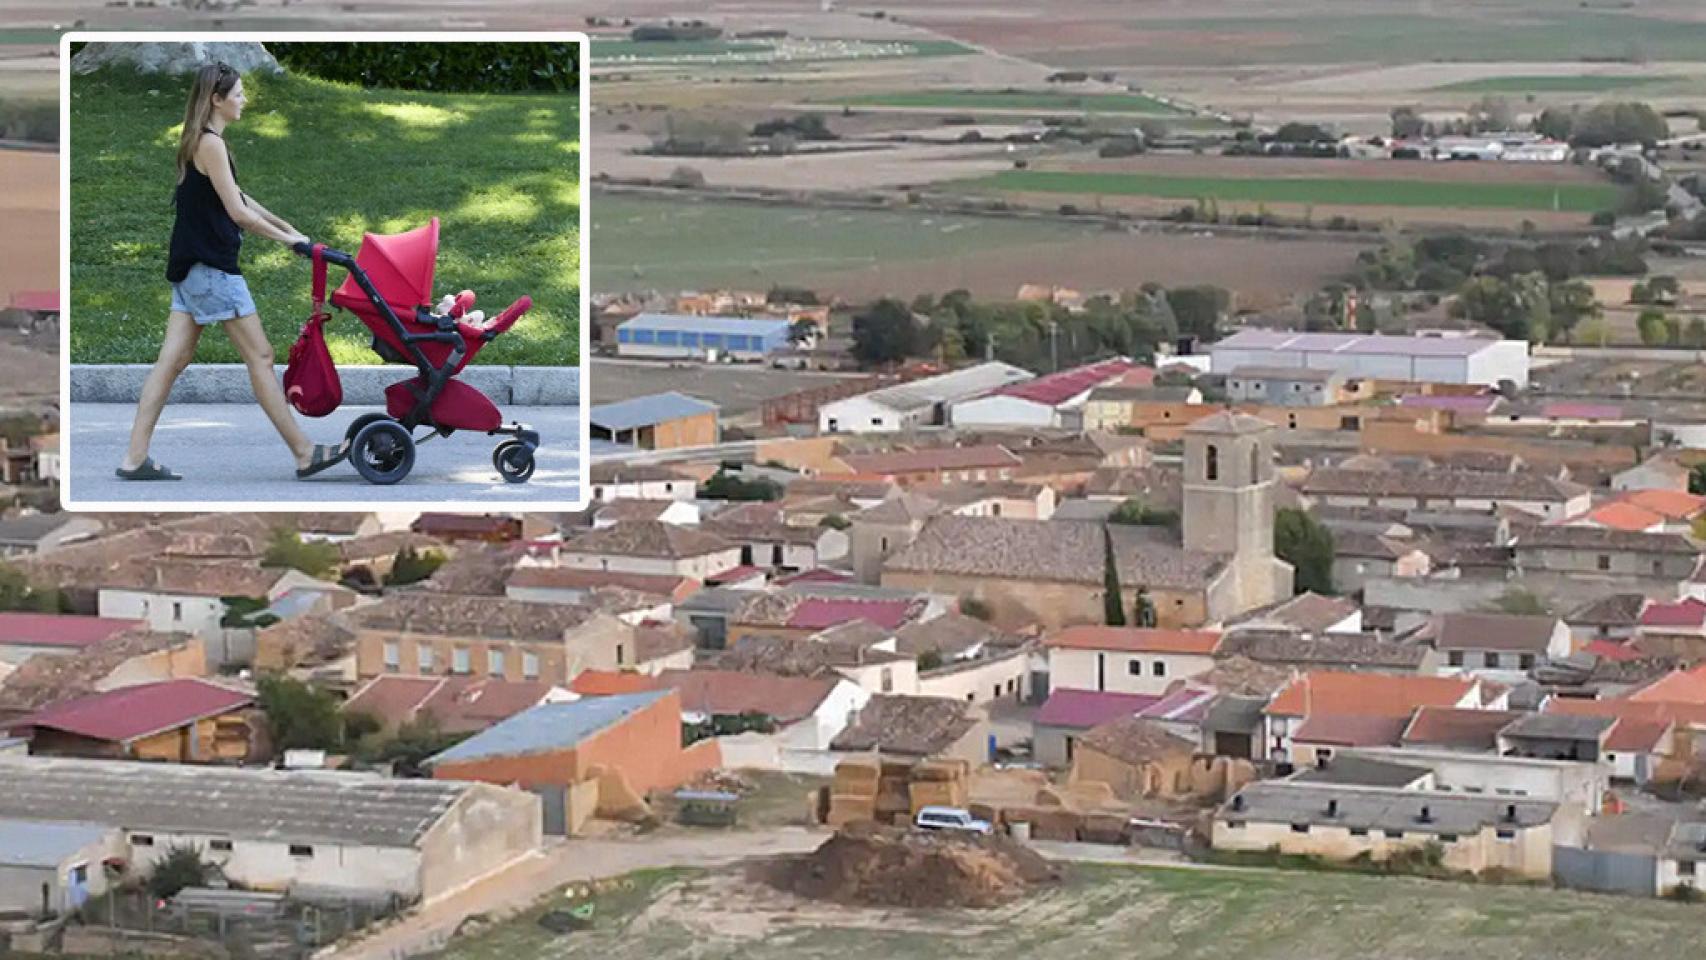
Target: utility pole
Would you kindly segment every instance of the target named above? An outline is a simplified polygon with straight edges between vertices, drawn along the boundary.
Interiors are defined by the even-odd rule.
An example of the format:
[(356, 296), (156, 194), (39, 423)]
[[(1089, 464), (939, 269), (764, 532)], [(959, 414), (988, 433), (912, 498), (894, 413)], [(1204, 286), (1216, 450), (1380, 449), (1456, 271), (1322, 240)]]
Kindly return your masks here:
[(1059, 368), (1058, 363), (1058, 344), (1057, 340), (1058, 328), (1058, 322), (1051, 319), (1049, 323), (1051, 366), (1051, 372), (1058, 372)]

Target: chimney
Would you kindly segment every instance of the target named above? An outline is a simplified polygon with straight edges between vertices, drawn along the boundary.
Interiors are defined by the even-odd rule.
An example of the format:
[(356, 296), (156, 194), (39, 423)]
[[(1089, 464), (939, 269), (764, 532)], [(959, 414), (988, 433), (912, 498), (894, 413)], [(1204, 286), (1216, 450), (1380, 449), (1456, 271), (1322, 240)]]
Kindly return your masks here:
[(1316, 755), (1316, 765), (1318, 769), (1324, 769), (1329, 766), (1330, 758), (1329, 754), (1318, 752)]
[(1430, 807), (1427, 805), (1422, 805), (1417, 821), (1421, 823), (1428, 823), (1432, 822)]
[(1338, 815), (1338, 803), (1337, 799), (1329, 799), (1326, 808), (1326, 816), (1330, 818), (1336, 818)]
[(1517, 819), (1517, 806), (1513, 803), (1507, 805), (1505, 811), (1505, 820), (1509, 822), (1515, 822)]
[(1242, 811), (1245, 807), (1245, 801), (1242, 794), (1237, 794), (1232, 799), (1232, 809), (1236, 811)]

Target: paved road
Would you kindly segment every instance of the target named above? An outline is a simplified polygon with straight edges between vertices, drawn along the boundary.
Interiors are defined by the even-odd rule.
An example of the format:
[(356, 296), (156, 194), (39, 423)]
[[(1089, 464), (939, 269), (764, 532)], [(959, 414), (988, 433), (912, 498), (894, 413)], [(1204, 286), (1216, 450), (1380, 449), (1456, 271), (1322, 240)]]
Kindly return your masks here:
[[(511, 485), (501, 481), (490, 459), (499, 438), (466, 433), (432, 439), (418, 446), (416, 464), (407, 479), (390, 486), (370, 486), (347, 462), (308, 480), (296, 480), (293, 461), (259, 407), (253, 404), (169, 404), (164, 411), (151, 448), (152, 457), (186, 478), (180, 482), (142, 483), (121, 481), (112, 474), (126, 448), (134, 410), (131, 404), (76, 404), (70, 410), (71, 495), (79, 502), (143, 502), (370, 503), (433, 502), (466, 509), (523, 508), (577, 501), (581, 495), (580, 407), (503, 407), (504, 416), (538, 430), (542, 437), (535, 475), (525, 484)], [(378, 408), (345, 406), (326, 419), (298, 419), (307, 434), (320, 443), (339, 442), (351, 421)]]
[[(555, 841), (542, 852), (426, 906), (401, 921), (359, 941), (328, 953), (340, 960), (401, 960), (442, 949), (465, 918), (477, 914), (499, 918), (525, 909), (545, 894), (568, 883), (623, 875), (637, 870), (667, 867), (717, 867), (752, 858), (802, 853), (813, 850), (830, 836), (828, 829), (787, 828), (720, 832), (672, 832), (636, 837)], [(1050, 860), (1226, 871), (1250, 869), (1193, 863), (1173, 852), (1092, 844), (1035, 841), (1031, 845)]]

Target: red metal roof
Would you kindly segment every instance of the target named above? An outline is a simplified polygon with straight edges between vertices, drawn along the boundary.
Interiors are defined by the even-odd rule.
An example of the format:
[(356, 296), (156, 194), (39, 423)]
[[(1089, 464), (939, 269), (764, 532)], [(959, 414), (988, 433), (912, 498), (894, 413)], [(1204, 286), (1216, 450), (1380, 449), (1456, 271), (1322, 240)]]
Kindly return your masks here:
[(1641, 659), (1643, 655), (1630, 645), (1607, 639), (1596, 639), (1583, 646), (1582, 651), (1604, 659), (1615, 661), (1627, 661)]
[(144, 621), (83, 616), (0, 612), (0, 645), (17, 645), (79, 649), (95, 644), (123, 630), (141, 626)]
[(1051, 374), (1021, 383), (1008, 386), (995, 391), (994, 395), (1016, 397), (1051, 406), (1060, 405), (1075, 396), (1123, 375), (1138, 366), (1126, 358), (1115, 358)]
[(249, 706), (254, 702), (254, 695), (198, 679), (180, 679), (123, 688), (64, 701), (49, 706), (17, 722), (13, 728), (43, 727), (75, 734), (93, 739), (123, 743), (186, 725), (197, 720), (226, 713)]
[(37, 291), (17, 291), (11, 296), (9, 306), (12, 308), (31, 312), (56, 313), (60, 311), (60, 303), (58, 291)]
[(1676, 603), (1655, 603), (1648, 605), (1641, 615), (1640, 622), (1641, 626), (1688, 627), (1698, 628), (1706, 623), (1706, 603), (1691, 597)]
[(798, 583), (844, 583), (853, 580), (852, 574), (841, 571), (821, 567), (810, 569), (794, 574), (778, 578), (773, 582), (779, 586), (788, 585)]
[(802, 600), (795, 608), (787, 623), (787, 627), (802, 629), (824, 629), (854, 620), (864, 620), (886, 629), (896, 629), (905, 624), (915, 604), (911, 599), (876, 600), (809, 597)]
[(642, 692), (659, 688), (659, 682), (654, 678), (647, 675), (625, 671), (585, 670), (578, 674), (569, 685), (570, 691), (585, 696), (603, 696)]

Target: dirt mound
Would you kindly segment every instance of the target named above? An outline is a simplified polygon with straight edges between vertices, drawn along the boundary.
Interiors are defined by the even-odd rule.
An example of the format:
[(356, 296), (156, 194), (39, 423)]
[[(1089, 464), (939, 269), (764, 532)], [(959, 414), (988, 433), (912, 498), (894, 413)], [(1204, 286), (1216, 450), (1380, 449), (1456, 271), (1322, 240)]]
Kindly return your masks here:
[(808, 855), (771, 862), (760, 869), (759, 879), (799, 896), (854, 905), (921, 907), (991, 907), (1014, 900), (1036, 886), (1058, 880), (1058, 869), (1032, 850), (1005, 837), (915, 830), (856, 824), (842, 830)]

